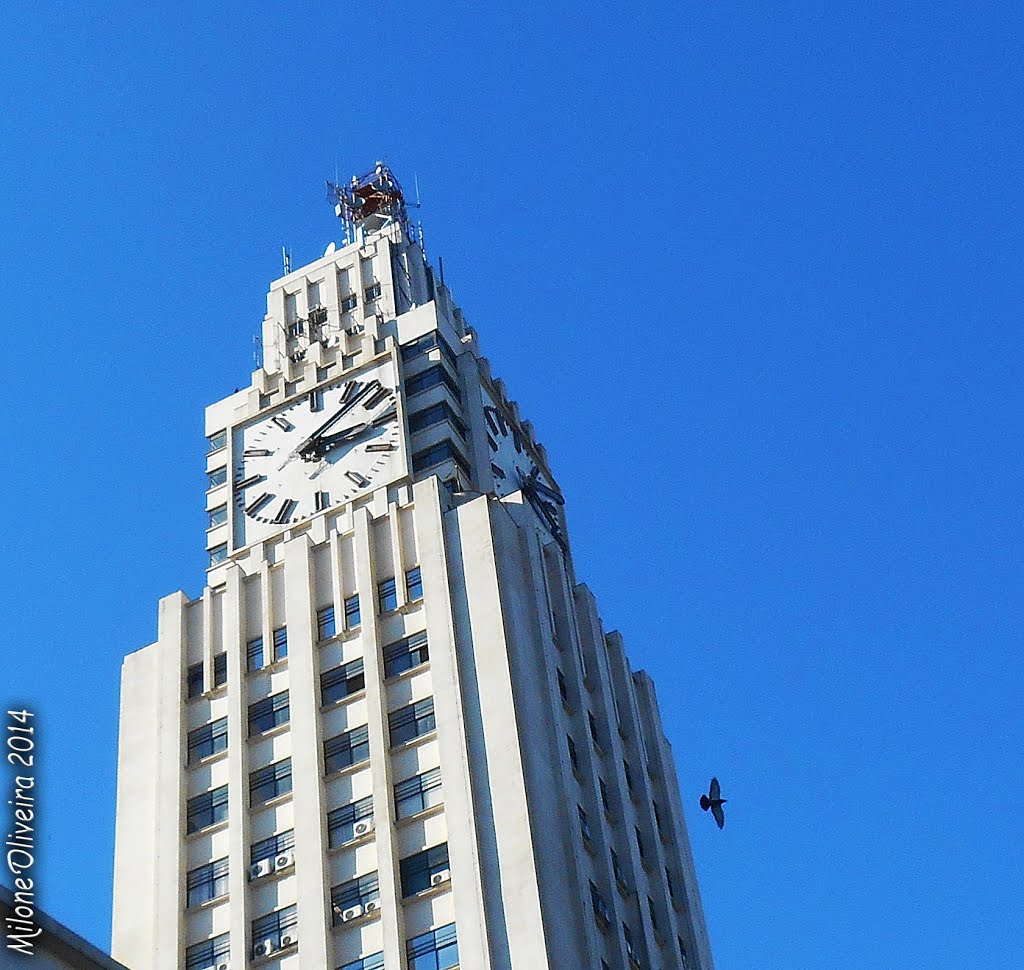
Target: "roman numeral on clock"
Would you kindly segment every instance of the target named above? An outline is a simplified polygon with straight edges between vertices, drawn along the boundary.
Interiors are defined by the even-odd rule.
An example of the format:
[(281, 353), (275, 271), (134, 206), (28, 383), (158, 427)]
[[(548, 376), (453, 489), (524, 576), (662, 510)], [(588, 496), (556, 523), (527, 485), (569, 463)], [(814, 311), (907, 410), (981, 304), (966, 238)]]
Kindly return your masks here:
[(254, 484), (264, 480), (265, 476), (259, 474), (255, 474), (245, 479), (235, 482), (234, 486), (236, 490), (243, 490)]
[(276, 496), (271, 493), (263, 493), (252, 501), (244, 510), (246, 515), (253, 516)]
[(380, 426), (388, 423), (397, 416), (397, 407), (392, 407), (372, 421), (373, 426)]
[(370, 484), (369, 480), (357, 472), (351, 471), (346, 471), (345, 476), (359, 487), (363, 487)]
[(273, 521), (276, 524), (282, 524), (288, 521), (299, 504), (296, 500), (286, 498), (282, 503)]
[(378, 389), (367, 398), (363, 403), (364, 408), (371, 409), (388, 397), (391, 393), (389, 389), (385, 388), (375, 381)]
[(276, 415), (270, 420), (276, 425), (283, 430), (287, 432), (293, 430), (294, 427), (287, 419), (280, 415)]
[(272, 453), (269, 449), (255, 448), (248, 448), (243, 453), (244, 458), (264, 457), (268, 457), (272, 455)]
[(368, 452), (388, 452), (396, 450), (397, 446), (392, 443), (382, 443), (378, 444), (368, 444), (365, 450)]

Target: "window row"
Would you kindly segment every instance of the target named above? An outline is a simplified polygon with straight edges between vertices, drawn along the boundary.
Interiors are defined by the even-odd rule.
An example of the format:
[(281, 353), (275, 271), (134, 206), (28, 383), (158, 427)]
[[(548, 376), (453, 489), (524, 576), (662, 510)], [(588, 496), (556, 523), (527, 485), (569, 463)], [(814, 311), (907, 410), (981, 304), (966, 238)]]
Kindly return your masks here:
[(435, 330), (402, 345), (401, 350), (401, 355), (403, 362), (407, 363), (426, 354), (431, 350), (437, 348), (453, 370), (457, 371), (458, 367), (456, 354), (440, 332)]
[[(458, 943), (455, 924), (451, 923), (415, 936), (406, 942), (406, 970), (449, 970), (459, 965)], [(253, 921), (253, 957), (260, 957), (281, 949), (295, 945), (298, 941), (296, 907), (293, 905)], [(209, 970), (227, 962), (230, 956), (230, 936), (226, 933), (188, 947), (185, 953), (185, 970)], [(338, 970), (384, 970), (383, 952), (379, 952), (345, 964)]]
[(451, 406), (447, 400), (443, 400), (413, 414), (409, 418), (409, 427), (410, 433), (416, 433), (446, 422), (452, 426), (464, 441), (468, 441), (468, 431), (464, 422)]
[(419, 473), (449, 460), (454, 462), (468, 477), (471, 473), (469, 463), (465, 457), (451, 439), (446, 438), (429, 448), (414, 454), (412, 462), (414, 473)]
[[(366, 688), (363, 659), (359, 658), (320, 674), (321, 703), (324, 707), (334, 704)], [(248, 706), (248, 737), (254, 737), (288, 723), (290, 719), (289, 691), (285, 689)], [(429, 658), (428, 641), (425, 633), (418, 633), (389, 645), (384, 650), (385, 677), (391, 678), (425, 663)], [(187, 740), (188, 764), (191, 766), (228, 748), (227, 718), (223, 717), (190, 731)], [(401, 735), (408, 730), (407, 722), (411, 720), (420, 721), (426, 717), (424, 705), (429, 702), (420, 702), (419, 714), (414, 708), (405, 708), (393, 715), (396, 719), (391, 725), (398, 733), (392, 737), (392, 744), (402, 743)], [(425, 728), (412, 734), (423, 733), (431, 728)], [(433, 713), (431, 702), (429, 716)]]
[[(396, 820), (402, 820), (443, 803), (442, 783), (440, 768), (432, 768), (416, 776), (396, 783), (393, 787)], [(369, 833), (371, 827), (359, 825), (374, 818), (372, 797), (366, 797), (330, 811), (327, 820), (329, 846), (333, 848)], [(291, 759), (287, 758), (250, 773), (250, 808), (292, 791)], [(228, 785), (188, 799), (186, 813), (187, 832), (191, 834), (224, 821), (228, 816)], [(368, 753), (367, 733), (365, 726), (325, 742), (325, 764), (336, 770), (366, 760)], [(290, 830), (253, 844), (250, 853), (250, 866), (293, 849), (294, 833)]]
[[(285, 659), (288, 654), (288, 639), (286, 626), (273, 631), (271, 652), (266, 652), (263, 637), (257, 637), (247, 641), (246, 656), (247, 670), (251, 672)], [(396, 580), (392, 577), (378, 583), (378, 606), (381, 613), (394, 612), (398, 607)], [(188, 667), (186, 675), (186, 693), (189, 700), (204, 694), (205, 678), (204, 664), (200, 662)], [(332, 638), (338, 633), (334, 605), (317, 611), (317, 634), (320, 641)], [(416, 566), (405, 572), (406, 598), (408, 602), (415, 602), (423, 598), (422, 577), (420, 567)], [(344, 612), (345, 630), (352, 630), (359, 627), (361, 622), (359, 595), (354, 595), (344, 600)], [(227, 683), (227, 653), (222, 653), (214, 656), (213, 671), (213, 685), (214, 689)]]

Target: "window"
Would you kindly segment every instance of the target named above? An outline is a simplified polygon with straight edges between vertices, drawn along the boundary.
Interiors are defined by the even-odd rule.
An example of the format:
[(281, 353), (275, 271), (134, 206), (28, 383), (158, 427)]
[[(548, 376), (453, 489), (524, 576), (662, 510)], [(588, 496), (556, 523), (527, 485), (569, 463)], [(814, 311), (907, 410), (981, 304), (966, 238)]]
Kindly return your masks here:
[(572, 768), (574, 772), (578, 772), (579, 768), (578, 755), (575, 743), (572, 737), (567, 734), (566, 738), (569, 757)]
[(273, 631), (273, 660), (276, 662), (286, 658), (288, 654), (287, 629), (283, 627)]
[(317, 624), (318, 640), (322, 641), (333, 638), (336, 634), (336, 626), (334, 609), (333, 605), (319, 610), (317, 614)]
[(461, 402), (461, 395), (457, 381), (446, 367), (440, 363), (406, 379), (406, 393), (408, 398), (443, 384), (456, 400)]
[(250, 865), (254, 865), (264, 860), (271, 859), (284, 852), (294, 850), (294, 830), (291, 829), (254, 843), (250, 846)]
[(202, 695), (204, 688), (204, 664), (201, 662), (188, 667), (186, 676), (187, 694), (188, 700)]
[(250, 738), (289, 722), (290, 714), (289, 692), (286, 690), (250, 705), (248, 709), (248, 732)]
[(672, 875), (670, 868), (666, 866), (665, 869), (665, 874), (666, 884), (669, 896), (673, 903), (677, 902), (676, 892)]
[(629, 959), (632, 965), (639, 966), (639, 961), (635, 951), (631, 932), (629, 926), (623, 922), (622, 926), (623, 938), (625, 944), (625, 948)]
[(357, 906), (365, 908), (368, 903), (379, 901), (379, 890), (378, 873), (375, 871), (331, 888), (331, 899), (334, 925), (341, 924), (344, 911)]
[(623, 769), (627, 788), (632, 796), (634, 793), (634, 788), (632, 775), (630, 766), (627, 761), (623, 760)]
[(214, 688), (225, 685), (227, 681), (228, 668), (227, 661), (227, 653), (215, 655), (213, 659), (214, 683)]
[(397, 590), (395, 578), (393, 577), (378, 583), (378, 608), (380, 613), (384, 613), (391, 612), (397, 609), (398, 605), (397, 598)]
[(652, 800), (652, 808), (656, 824), (657, 831), (659, 836), (664, 839), (665, 835), (662, 820), (657, 802)]
[(595, 883), (590, 880), (590, 892), (593, 910), (598, 923), (603, 928), (609, 927), (611, 920), (611, 913), (604, 898), (599, 891)]
[(451, 460), (468, 475), (470, 471), (468, 462), (449, 438), (440, 442), (423, 451), (416, 453), (413, 457), (413, 472), (420, 472)]
[(251, 772), (249, 777), (250, 807), (255, 807), (292, 790), (292, 770), (290, 758), (286, 758), (278, 762)]
[(428, 931), (408, 941), (406, 946), (407, 954), (407, 970), (446, 970), (457, 966), (459, 962), (456, 928), (456, 924), (452, 923), (437, 929)]
[(452, 368), (457, 370), (457, 358), (455, 353), (447, 342), (438, 331), (433, 331), (404, 344), (401, 348), (402, 362), (408, 362), (426, 354), (432, 349), (438, 348), (445, 359), (451, 364)]
[(330, 368), (335, 365), (331, 364), (327, 364), (316, 368), (316, 380), (318, 383), (326, 380), (329, 376)]
[(381, 284), (376, 282), (365, 288), (364, 297), (366, 302), (370, 302), (379, 298), (381, 294)]
[(580, 832), (584, 842), (588, 847), (591, 846), (593, 841), (587, 814), (581, 805), (577, 805)]
[(607, 786), (603, 778), (599, 778), (599, 788), (601, 801), (604, 811), (610, 815), (612, 811), (611, 808), (609, 794)]
[(190, 908), (223, 896), (228, 893), (229, 861), (227, 857), (199, 867), (187, 873), (187, 907)]
[(660, 931), (657, 917), (657, 913), (653, 899), (648, 896), (647, 900), (652, 928), (656, 934), (660, 935)]
[(400, 860), (400, 879), (403, 899), (431, 888), (435, 884), (434, 877), (442, 877), (445, 881), (449, 875), (449, 861), (448, 844), (446, 842)]
[(435, 719), (433, 698), (428, 698), (401, 708), (389, 714), (389, 720), (390, 742), (392, 747), (405, 743), (423, 735), (435, 729)]
[(209, 723), (189, 732), (187, 741), (188, 759), (188, 764), (193, 765), (206, 758), (226, 749), (228, 745), (228, 738), (227, 717)]
[(228, 786), (224, 785), (218, 788), (194, 797), (187, 802), (187, 832), (190, 834), (216, 824), (226, 819), (228, 815)]
[(226, 447), (226, 430), (222, 430), (207, 437), (208, 446), (207, 447), (207, 453), (211, 454)]
[(227, 471), (226, 466), (223, 466), (208, 472), (208, 490), (215, 488), (226, 483), (227, 479)]
[(420, 566), (416, 566), (406, 571), (405, 577), (407, 597), (408, 602), (412, 602), (423, 598), (423, 590), (421, 572)]
[(355, 836), (355, 826), (358, 821), (373, 818), (373, 798), (368, 796), (329, 812), (327, 818), (329, 847), (334, 848), (352, 840)]
[(297, 293), (286, 293), (284, 296), (284, 305), (285, 323), (293, 323), (297, 318)]
[(329, 775), (333, 772), (367, 760), (369, 756), (368, 729), (366, 725), (332, 738), (324, 742), (324, 751), (325, 773)]
[(345, 626), (346, 630), (350, 630), (359, 626), (361, 621), (360, 616), (360, 604), (358, 595), (354, 595), (345, 599), (344, 604)]
[(410, 433), (415, 433), (445, 422), (449, 423), (457, 432), (463, 440), (468, 440), (468, 431), (466, 425), (446, 400), (442, 400), (420, 411), (413, 414), (409, 417), (409, 425)]
[(307, 294), (307, 306), (311, 309), (315, 308), (321, 305), (321, 285), (319, 281), (309, 284)]
[(589, 728), (593, 743), (599, 749), (601, 749), (601, 745), (599, 733), (595, 717), (592, 712), (588, 711), (588, 718)]
[(677, 941), (680, 955), (680, 959), (682, 970), (687, 970), (688, 966), (688, 960), (686, 948), (681, 937), (677, 937)]
[(397, 821), (416, 814), (441, 803), (443, 799), (441, 772), (438, 766), (412, 778), (394, 785), (395, 812)]
[(341, 308), (342, 312), (350, 312), (356, 308), (358, 304), (358, 299), (357, 295), (353, 293), (342, 298), (341, 303)]
[(330, 705), (364, 689), (365, 685), (364, 666), (364, 661), (360, 658), (321, 674), (320, 678), (321, 690), (321, 702), (323, 706)]
[(227, 559), (227, 544), (223, 543), (208, 550), (209, 556), (209, 566), (212, 567), (221, 563)]
[(635, 827), (635, 838), (640, 858), (642, 863), (646, 865), (646, 860), (645, 847), (641, 831), (640, 831), (639, 827)]
[(560, 696), (563, 703), (568, 705), (568, 690), (564, 675), (561, 669), (557, 667), (556, 672), (557, 682)]
[(247, 668), (250, 672), (264, 667), (264, 649), (262, 637), (257, 637), (247, 642)]
[(230, 941), (229, 934), (225, 933), (208, 940), (187, 947), (185, 953), (185, 970), (208, 970), (229, 959), (230, 955)]
[(208, 528), (213, 528), (225, 523), (228, 517), (226, 503), (208, 511)]
[(429, 658), (427, 636), (425, 632), (421, 632), (385, 646), (383, 650), (385, 677), (390, 678), (427, 662)]
[(384, 958), (383, 951), (379, 953), (361, 958), (341, 966), (340, 970), (385, 970)]
[[(293, 904), (252, 921), (253, 958), (259, 957), (290, 945), (297, 940), (297, 934), (289, 931), (297, 927), (297, 906)], [(284, 942), (285, 935), (291, 938), (289, 943)], [(271, 948), (264, 948), (268, 941), (272, 944)]]
[(626, 883), (619, 859), (615, 851), (611, 849), (610, 854), (614, 878), (621, 887), (625, 888), (627, 884)]

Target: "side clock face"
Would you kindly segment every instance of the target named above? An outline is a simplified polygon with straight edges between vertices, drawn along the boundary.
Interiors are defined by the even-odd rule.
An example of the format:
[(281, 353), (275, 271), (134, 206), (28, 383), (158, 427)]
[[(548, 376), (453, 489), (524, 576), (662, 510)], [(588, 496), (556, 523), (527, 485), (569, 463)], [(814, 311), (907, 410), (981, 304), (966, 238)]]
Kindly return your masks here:
[(500, 497), (521, 490), (549, 533), (562, 544), (564, 539), (560, 509), (564, 501), (558, 489), (536, 465), (531, 457), (525, 437), (501, 408), (493, 404), (485, 393), (484, 400), (484, 413), (495, 492)]
[(385, 484), (400, 473), (401, 429), (397, 413), (393, 364), (389, 361), (334, 384), (322, 385), (235, 430), (233, 441), (233, 493), (236, 548), (301, 522), (338, 503), (348, 501), (376, 485)]

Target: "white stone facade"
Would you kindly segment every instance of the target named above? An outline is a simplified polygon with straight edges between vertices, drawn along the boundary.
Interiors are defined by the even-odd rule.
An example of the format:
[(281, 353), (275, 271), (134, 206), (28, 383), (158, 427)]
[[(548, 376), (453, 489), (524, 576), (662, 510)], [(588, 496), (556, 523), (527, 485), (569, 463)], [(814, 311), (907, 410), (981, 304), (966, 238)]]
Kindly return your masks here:
[[(630, 671), (619, 635), (604, 632), (591, 592), (576, 581), (557, 489), (544, 452), (476, 348), (476, 339), (415, 245), (394, 224), (287, 276), (272, 286), (264, 328), (264, 363), (250, 386), (207, 410), (211, 569), (201, 598), (176, 593), (161, 600), (157, 642), (127, 657), (123, 668), (112, 955), (135, 970), (231, 968), (394, 970), (512, 970), (713, 968), (674, 766), (648, 676)], [(321, 509), (283, 504), (287, 522), (256, 522), (239, 487), (251, 473), (247, 430), (314, 392), (371, 374), (393, 374), (397, 437), (378, 482), (353, 473), (354, 493)], [(269, 481), (280, 464), (338, 483), (350, 457), (295, 458), (267, 463)]]

